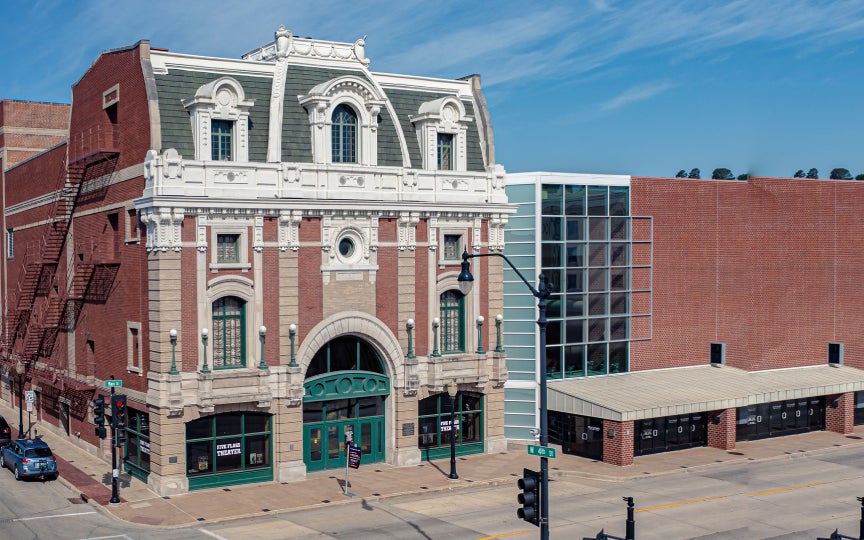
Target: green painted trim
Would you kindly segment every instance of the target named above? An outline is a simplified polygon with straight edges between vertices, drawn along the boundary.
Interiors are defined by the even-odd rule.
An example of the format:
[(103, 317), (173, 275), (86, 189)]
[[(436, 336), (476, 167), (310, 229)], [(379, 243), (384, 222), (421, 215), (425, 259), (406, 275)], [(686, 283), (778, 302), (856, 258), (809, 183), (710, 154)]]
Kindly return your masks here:
[(377, 373), (361, 371), (343, 371), (329, 374), (324, 374), (308, 379), (304, 384), (305, 393), (304, 402), (328, 401), (338, 399), (357, 398), (389, 394), (389, 378)]
[(127, 461), (123, 461), (124, 469), (134, 477), (146, 483), (147, 482), (150, 471), (146, 470)]
[(209, 488), (251, 483), (265, 482), (273, 480), (273, 471), (272, 466), (248, 471), (238, 471), (198, 476), (192, 476), (188, 477), (189, 487), (190, 491)]
[[(450, 457), (450, 446), (420, 448), (422, 461), (431, 461), (448, 458)], [(484, 442), (477, 443), (465, 444), (456, 446), (456, 455), (460, 456), (478, 454), (484, 453)]]

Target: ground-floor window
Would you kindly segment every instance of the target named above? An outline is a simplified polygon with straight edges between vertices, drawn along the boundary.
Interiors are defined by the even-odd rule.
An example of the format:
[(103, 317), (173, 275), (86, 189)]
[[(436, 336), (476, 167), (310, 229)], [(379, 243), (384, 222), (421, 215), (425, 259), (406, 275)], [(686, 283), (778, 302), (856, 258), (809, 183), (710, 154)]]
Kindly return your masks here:
[[(259, 481), (272, 478), (271, 438), (271, 418), (270, 414), (234, 412), (205, 417), (186, 423), (186, 453), (187, 475), (190, 479), (190, 489), (194, 488), (192, 479), (202, 477), (211, 477), (234, 473), (234, 479), (223, 481), (215, 480), (202, 483), (195, 483), (195, 487), (208, 487), (230, 483), (240, 483), (244, 481)], [(243, 473), (252, 473), (264, 470), (271, 474), (243, 476)]]
[(815, 397), (764, 403), (738, 408), (736, 440), (752, 440), (819, 430), (823, 430), (825, 426), (825, 397)]
[(577, 455), (591, 459), (602, 460), (603, 450), (602, 427), (602, 419), (553, 411), (549, 411), (548, 418), (549, 439), (552, 443), (561, 444), (563, 453)]
[(854, 420), (854, 424), (857, 425), (864, 424), (864, 391), (855, 392), (855, 403)]
[[(437, 394), (420, 400), (418, 404), (418, 445), (422, 451), (424, 460), (439, 459), (450, 454), (451, 437), (455, 439), (456, 453), (462, 455), (483, 452), (483, 394), (468, 392), (459, 392), (453, 400), (447, 393)], [(453, 421), (451, 426), (451, 409), (453, 413)]]
[(128, 408), (128, 414), (124, 460), (125, 469), (133, 475), (145, 481), (150, 469), (150, 447), (149, 414)]
[(677, 415), (636, 421), (634, 425), (634, 455), (638, 456), (701, 446), (705, 446), (707, 442), (707, 413), (695, 413), (687, 415)]

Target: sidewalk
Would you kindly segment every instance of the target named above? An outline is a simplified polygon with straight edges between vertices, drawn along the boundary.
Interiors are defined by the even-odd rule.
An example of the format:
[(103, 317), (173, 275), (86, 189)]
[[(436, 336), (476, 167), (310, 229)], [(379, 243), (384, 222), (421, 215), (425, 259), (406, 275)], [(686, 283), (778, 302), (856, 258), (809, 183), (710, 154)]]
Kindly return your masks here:
[[(61, 482), (121, 520), (144, 525), (172, 527), (218, 522), (329, 505), (349, 504), (407, 494), (506, 484), (514, 484), (524, 468), (538, 469), (538, 457), (527, 455), (524, 445), (512, 444), (510, 451), (487, 455), (476, 455), (457, 458), (458, 480), (449, 480), (449, 459), (405, 467), (393, 467), (382, 463), (363, 465), (349, 474), (349, 491), (357, 496), (352, 498), (343, 494), (344, 469), (310, 472), (304, 481), (281, 484), (276, 482), (210, 489), (172, 497), (159, 497), (148, 489), (146, 484), (123, 472), (119, 478), (121, 503), (108, 505), (112, 490), (110, 464), (81, 448), (64, 436), (53, 434), (35, 422), (33, 426), (58, 456)], [(618, 482), (629, 478), (661, 474), (682, 474), (723, 463), (759, 460), (790, 459), (821, 453), (844, 446), (864, 444), (864, 426), (859, 426), (852, 435), (821, 432), (739, 443), (733, 452), (703, 447), (636, 458), (634, 466), (618, 467), (558, 452), (558, 458), (550, 460), (550, 479), (579, 478)], [(17, 413), (3, 403), (0, 412), (17, 432)]]

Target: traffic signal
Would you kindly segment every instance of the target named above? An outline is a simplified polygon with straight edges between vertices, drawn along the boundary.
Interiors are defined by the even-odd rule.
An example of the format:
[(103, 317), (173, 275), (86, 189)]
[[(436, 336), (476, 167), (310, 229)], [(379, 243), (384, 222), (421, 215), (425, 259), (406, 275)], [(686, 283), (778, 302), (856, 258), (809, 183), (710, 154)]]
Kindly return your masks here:
[(518, 481), (518, 487), (523, 492), (518, 495), (518, 501), (521, 506), (517, 511), (517, 517), (538, 526), (540, 522), (540, 514), (539, 510), (541, 493), (540, 492), (540, 473), (527, 469), (523, 469), (523, 478)]
[(100, 394), (94, 401), (94, 418), (95, 432), (96, 436), (102, 439), (106, 438), (106, 431), (104, 427), (105, 421), (105, 398)]
[(112, 399), (112, 427), (116, 430), (125, 430), (127, 426), (127, 414), (126, 395), (115, 395)]

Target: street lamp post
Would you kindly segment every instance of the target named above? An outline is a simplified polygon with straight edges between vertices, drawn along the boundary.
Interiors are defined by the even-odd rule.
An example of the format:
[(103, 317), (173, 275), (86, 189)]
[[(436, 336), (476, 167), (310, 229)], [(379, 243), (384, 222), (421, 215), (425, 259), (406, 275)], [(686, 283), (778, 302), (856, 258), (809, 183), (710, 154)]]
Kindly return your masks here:
[(176, 365), (175, 353), (177, 338), (177, 330), (173, 328), (169, 331), (170, 342), (172, 348), (171, 367), (169, 373), (171, 375), (175, 375), (179, 374)]
[[(469, 254), (466, 249), (462, 255), (461, 271), (457, 279), (463, 294), (469, 293), (474, 280), (470, 270), (469, 259), (479, 257), (500, 257), (509, 265), (529, 289), (534, 297), (538, 299), (538, 316), (537, 323), (539, 331), (539, 358), (544, 361), (539, 362), (540, 380), (540, 446), (548, 446), (547, 379), (545, 362), (546, 348), (546, 300), (551, 293), (546, 277), (541, 273), (538, 278), (538, 288), (533, 287), (522, 274), (504, 254), (496, 253)], [(540, 524), (541, 540), (549, 540), (549, 518), (548, 459), (544, 453), (540, 459), (541, 464), (540, 477), (541, 484), (540, 495)]]
[(265, 337), (267, 329), (263, 324), (259, 329), (259, 333), (261, 345), (261, 354), (259, 364), (259, 369), (268, 369), (265, 361), (264, 351), (265, 341)]
[(295, 342), (297, 327), (297, 325), (293, 323), (289, 325), (290, 351), (290, 360), (289, 367), (297, 367), (295, 355)]
[(16, 364), (15, 368), (19, 381), (18, 390), (19, 388), (19, 417), (18, 438), (20, 439), (24, 438), (23, 419), (23, 378), (25, 371), (25, 367), (21, 360), (19, 359)]
[(206, 328), (201, 329), (201, 335), (203, 346), (203, 365), (200, 373), (209, 374), (210, 372), (208, 365), (207, 350), (207, 346), (209, 330)]
[(450, 470), (449, 479), (459, 479), (458, 475), (456, 471), (455, 444), (456, 431), (455, 422), (455, 399), (458, 391), (458, 387), (455, 381), (447, 384), (447, 392), (450, 398), (450, 445), (451, 449), (450, 466)]

